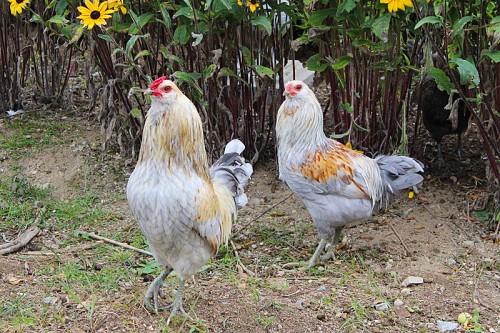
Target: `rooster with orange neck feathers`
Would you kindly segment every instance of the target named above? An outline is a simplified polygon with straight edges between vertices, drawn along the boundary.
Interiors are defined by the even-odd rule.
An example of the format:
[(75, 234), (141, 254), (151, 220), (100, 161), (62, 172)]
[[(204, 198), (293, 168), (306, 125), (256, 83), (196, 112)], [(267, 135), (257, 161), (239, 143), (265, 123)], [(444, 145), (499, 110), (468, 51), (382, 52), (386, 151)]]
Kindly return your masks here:
[(373, 159), (350, 149), (338, 142), (326, 137), (323, 130), (323, 113), (321, 107), (314, 94), (307, 85), (300, 81), (291, 81), (286, 86), (285, 99), (278, 112), (276, 130), (280, 179), (284, 181), (294, 193), (305, 205), (313, 220), (321, 241), (309, 263), (309, 267), (313, 266), (327, 244), (331, 244), (324, 259), (334, 256), (335, 244), (339, 242), (342, 229), (348, 223), (367, 219), (380, 208), (385, 208), (394, 197), (398, 190), (417, 187), (424, 179), (418, 172), (423, 172), (423, 165), (415, 159), (402, 156), (388, 156), (380, 155)]
[[(231, 226), (237, 215), (237, 209), (246, 205), (247, 199), (243, 190), (253, 171), (251, 166), (240, 155), (245, 146), (238, 140), (233, 140), (227, 145), (223, 156), (210, 168), (207, 161), (201, 119), (194, 105), (178, 88), (173, 82), (161, 77), (152, 83), (146, 93), (151, 94), (151, 106), (147, 114), (138, 162), (127, 184), (127, 198), (132, 211), (142, 231), (146, 237), (157, 261), (164, 270), (149, 286), (144, 299), (144, 305), (150, 311), (156, 314), (159, 310), (171, 308), (171, 312), (168, 321), (179, 311), (185, 314), (182, 305), (182, 297), (185, 280), (197, 272), (218, 250), (220, 245), (227, 242), (231, 232)], [(158, 296), (164, 280), (174, 269), (179, 279), (179, 286), (172, 305), (162, 308), (158, 308)]]

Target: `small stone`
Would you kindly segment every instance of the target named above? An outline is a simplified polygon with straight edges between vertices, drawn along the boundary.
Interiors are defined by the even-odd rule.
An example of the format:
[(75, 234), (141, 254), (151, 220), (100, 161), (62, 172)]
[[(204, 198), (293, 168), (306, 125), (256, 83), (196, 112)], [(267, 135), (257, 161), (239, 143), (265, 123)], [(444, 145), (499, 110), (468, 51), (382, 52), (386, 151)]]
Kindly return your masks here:
[(402, 282), (402, 286), (406, 287), (408, 286), (420, 284), (424, 283), (424, 279), (422, 277), (414, 276), (409, 276)]
[(447, 264), (451, 266), (456, 265), (457, 263), (453, 258), (449, 258), (447, 261)]
[(427, 277), (429, 278), (424, 278), (424, 283), (432, 283), (434, 282), (434, 278), (432, 277)]
[(402, 296), (403, 295), (407, 295), (411, 293), (411, 289), (407, 288), (403, 288), (401, 291)]
[(375, 304), (374, 307), (377, 311), (387, 312), (389, 308), (388, 304), (384, 302), (382, 302)]
[(394, 312), (397, 317), (400, 318), (406, 318), (412, 315), (410, 313), (405, 307), (399, 306), (401, 307), (398, 307), (394, 308)]
[(320, 266), (316, 268), (318, 269), (316, 270), (321, 271), (325, 271), (325, 268), (322, 266)]
[(326, 287), (325, 286), (321, 286), (317, 289), (320, 291), (325, 291), (326, 289)]
[(458, 328), (459, 324), (455, 322), (451, 322), (438, 320), (437, 323), (438, 328), (440, 332), (448, 332), (456, 330)]
[(324, 313), (320, 313), (317, 315), (317, 319), (323, 321), (327, 318), (326, 317)]
[(43, 303), (48, 305), (52, 305), (56, 303), (59, 300), (58, 297), (47, 297), (43, 299)]
[(470, 248), (474, 246), (474, 241), (466, 240), (468, 241), (465, 241), (463, 242), (463, 246), (467, 248)]
[(304, 300), (300, 299), (296, 301), (295, 306), (297, 309), (301, 310), (305, 309), (304, 308), (303, 304)]
[(404, 305), (404, 302), (402, 300), (398, 299), (397, 298), (394, 302), (394, 306), (396, 307), (400, 307)]

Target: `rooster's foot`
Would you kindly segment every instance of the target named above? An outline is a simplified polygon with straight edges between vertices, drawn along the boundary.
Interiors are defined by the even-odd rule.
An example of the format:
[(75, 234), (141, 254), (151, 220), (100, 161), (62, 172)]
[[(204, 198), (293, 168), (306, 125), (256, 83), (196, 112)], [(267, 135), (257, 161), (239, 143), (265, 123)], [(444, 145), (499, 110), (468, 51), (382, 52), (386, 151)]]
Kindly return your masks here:
[(318, 258), (323, 251), (327, 243), (325, 239), (321, 239), (315, 251), (315, 252), (311, 258), (308, 263), (308, 268), (310, 268), (314, 266)]
[(184, 309), (183, 310), (182, 302), (184, 287), (184, 281), (180, 279), (179, 281), (179, 285), (178, 289), (175, 294), (175, 299), (173, 303), (169, 306), (165, 307), (165, 309), (170, 308), (170, 313), (169, 317), (167, 321), (167, 327), (173, 318), (178, 314), (176, 313), (180, 313), (186, 317), (191, 321), (195, 321), (194, 319), (190, 317)]
[(158, 276), (150, 285), (145, 295), (143, 303), (147, 310), (152, 313), (156, 314), (164, 308), (158, 308), (158, 298), (161, 288), (166, 277), (171, 273), (172, 269), (168, 268)]

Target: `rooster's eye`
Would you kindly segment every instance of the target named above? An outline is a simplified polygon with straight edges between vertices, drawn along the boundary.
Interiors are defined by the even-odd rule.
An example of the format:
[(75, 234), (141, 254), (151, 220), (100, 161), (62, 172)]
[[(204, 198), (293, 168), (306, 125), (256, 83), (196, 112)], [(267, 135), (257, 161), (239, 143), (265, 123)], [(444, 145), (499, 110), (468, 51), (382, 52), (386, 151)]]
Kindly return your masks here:
[(296, 88), (297, 90), (301, 90), (302, 86), (301, 85), (297, 85)]
[(170, 86), (166, 86), (165, 88), (164, 86), (164, 91), (167, 92), (171, 91), (172, 89), (172, 87)]

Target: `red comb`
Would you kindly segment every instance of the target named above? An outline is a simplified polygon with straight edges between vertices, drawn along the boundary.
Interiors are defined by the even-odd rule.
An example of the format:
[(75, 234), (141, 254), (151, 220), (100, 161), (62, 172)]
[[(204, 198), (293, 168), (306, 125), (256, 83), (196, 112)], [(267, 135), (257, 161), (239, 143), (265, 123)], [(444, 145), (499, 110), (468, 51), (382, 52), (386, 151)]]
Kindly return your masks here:
[(160, 84), (166, 79), (166, 76), (163, 76), (157, 79), (152, 82), (149, 88), (152, 90), (153, 90), (157, 89)]

